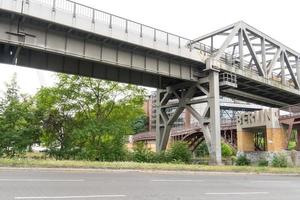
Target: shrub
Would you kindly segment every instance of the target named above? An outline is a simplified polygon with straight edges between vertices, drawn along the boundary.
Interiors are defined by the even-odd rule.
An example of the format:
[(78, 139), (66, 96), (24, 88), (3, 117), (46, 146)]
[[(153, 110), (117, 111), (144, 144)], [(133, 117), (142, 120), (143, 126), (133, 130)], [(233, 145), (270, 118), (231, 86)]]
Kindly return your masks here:
[(222, 156), (224, 157), (228, 157), (233, 155), (234, 153), (233, 149), (227, 144), (226, 143), (222, 143), (221, 146)]
[(246, 156), (247, 155), (240, 155), (236, 160), (236, 165), (239, 166), (248, 166), (252, 163), (251, 162)]
[(139, 162), (151, 162), (155, 159), (154, 158), (155, 153), (150, 150), (149, 149), (145, 147), (144, 143), (140, 142), (138, 143), (137, 143), (133, 149), (134, 150), (132, 159), (134, 160), (132, 161)]
[(192, 154), (190, 150), (189, 149), (188, 144), (185, 142), (180, 141), (178, 142), (173, 143), (170, 149), (167, 153), (169, 155), (167, 155), (172, 162), (179, 162), (190, 163), (192, 158)]
[(269, 164), (268, 160), (264, 159), (266, 158), (261, 158), (258, 162), (258, 166), (263, 167), (270, 165)]
[(231, 159), (232, 165), (236, 164), (237, 158), (236, 156), (231, 156)]
[(202, 142), (197, 148), (195, 151), (196, 158), (197, 157), (205, 157), (209, 156), (209, 152), (206, 142)]
[(288, 166), (287, 157), (285, 154), (278, 154), (274, 156), (272, 162), (272, 166), (275, 167), (280, 167), (284, 168)]
[(164, 151), (160, 152), (156, 152), (154, 155), (152, 162), (157, 163), (166, 163), (171, 162), (171, 159), (168, 153)]

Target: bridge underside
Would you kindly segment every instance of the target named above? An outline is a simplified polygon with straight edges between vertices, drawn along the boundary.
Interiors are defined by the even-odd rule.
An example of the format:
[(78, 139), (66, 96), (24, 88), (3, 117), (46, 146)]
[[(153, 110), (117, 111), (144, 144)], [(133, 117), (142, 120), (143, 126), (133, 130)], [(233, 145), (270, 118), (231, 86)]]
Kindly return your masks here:
[(270, 107), (282, 107), (288, 105), (292, 105), (297, 104), (300, 100), (300, 96), (277, 88), (276, 87), (272, 87), (261, 84), (254, 80), (250, 80), (243, 77), (237, 77), (237, 88), (226, 88), (220, 91), (221, 95), (241, 100), (248, 102), (255, 103), (260, 105), (264, 105)]
[(41, 21), (35, 18), (20, 16), (18, 14), (0, 11), (0, 62), (10, 64), (45, 70), (92, 77), (97, 78), (157, 88), (162, 88), (182, 82), (191, 82), (196, 80), (194, 73), (195, 70), (200, 71), (204, 69), (206, 65), (158, 52), (153, 50), (99, 35), (94, 34), (69, 27), (62, 26), (53, 22)]
[(33, 49), (22, 47), (19, 51), (17, 46), (8, 45), (6, 44), (0, 44), (0, 62), (8, 64), (14, 64), (13, 57), (10, 52), (14, 52), (18, 51), (18, 56), (17, 65), (24, 67), (28, 67), (37, 69), (69, 74), (84, 76), (120, 82), (157, 88), (163, 88), (169, 85), (177, 84), (183, 81), (175, 78), (171, 78), (167, 76), (154, 74), (137, 70), (128, 69), (123, 67), (116, 67), (115, 65), (107, 63), (101, 63), (96, 61), (92, 61), (85, 59), (57, 54), (55, 52), (51, 53), (44, 51), (36, 51)]

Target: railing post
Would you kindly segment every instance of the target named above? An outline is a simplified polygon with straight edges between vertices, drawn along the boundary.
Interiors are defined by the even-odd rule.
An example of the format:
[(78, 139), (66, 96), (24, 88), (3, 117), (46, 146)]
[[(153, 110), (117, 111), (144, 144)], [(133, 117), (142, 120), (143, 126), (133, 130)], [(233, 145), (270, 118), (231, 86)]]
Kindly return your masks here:
[(73, 6), (73, 18), (76, 18), (76, 3), (74, 3)]
[(141, 23), (140, 28), (140, 37), (143, 37), (143, 25)]
[(56, 10), (56, 0), (53, 0), (52, 12), (55, 12)]
[(128, 33), (128, 20), (126, 20), (125, 23), (125, 33)]
[[(189, 44), (189, 50), (192, 51), (192, 43), (190, 39)], [(201, 47), (200, 48), (201, 50)]]
[(156, 29), (154, 29), (154, 40), (156, 43), (157, 38), (156, 40)]
[(180, 50), (181, 46), (181, 39), (182, 38), (178, 37), (178, 47)]
[(92, 23), (95, 24), (95, 9), (93, 9), (92, 12)]
[(111, 30), (112, 26), (112, 15), (110, 15), (109, 23), (109, 27)]
[(169, 35), (170, 34), (166, 33), (166, 44), (169, 45)]

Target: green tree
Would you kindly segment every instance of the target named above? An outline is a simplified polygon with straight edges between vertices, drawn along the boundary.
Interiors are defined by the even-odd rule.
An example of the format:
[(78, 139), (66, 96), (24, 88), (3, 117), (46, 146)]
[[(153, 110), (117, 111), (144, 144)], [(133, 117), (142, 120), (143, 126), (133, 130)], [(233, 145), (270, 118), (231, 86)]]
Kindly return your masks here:
[(20, 94), (16, 79), (16, 75), (14, 75), (11, 81), (6, 84), (7, 89), (3, 97), (0, 101), (0, 155), (10, 157), (23, 154), (26, 150), (30, 148), (33, 143), (38, 142), (39, 135), (41, 130), (39, 122), (36, 119), (35, 113), (35, 109), (31, 98), (25, 95)]
[(123, 84), (119, 84), (115, 82), (99, 80), (85, 77), (74, 76), (59, 74), (57, 83), (54, 87), (41, 89), (36, 96), (37, 102), (37, 106), (43, 114), (43, 122), (44, 126), (43, 143), (59, 158), (69, 158), (73, 156), (75, 158), (95, 160), (121, 160), (124, 154), (124, 150), (125, 136), (134, 133), (132, 125), (137, 118), (143, 115), (142, 105), (144, 100), (145, 90), (135, 86)]
[(138, 117), (133, 121), (132, 127), (135, 134), (139, 133), (144, 132), (147, 130), (148, 126), (148, 119), (146, 115), (142, 115)]

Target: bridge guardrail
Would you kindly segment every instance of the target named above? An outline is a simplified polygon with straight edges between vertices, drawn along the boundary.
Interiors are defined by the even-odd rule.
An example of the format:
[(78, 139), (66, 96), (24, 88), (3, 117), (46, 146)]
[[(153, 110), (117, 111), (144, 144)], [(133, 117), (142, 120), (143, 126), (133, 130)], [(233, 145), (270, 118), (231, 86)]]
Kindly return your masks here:
[(115, 26), (122, 29), (126, 33), (132, 33), (136, 34), (140, 37), (147, 36), (152, 37), (153, 41), (161, 42), (167, 45), (176, 46), (179, 48), (184, 47), (185, 44), (191, 43), (191, 40), (159, 29), (140, 23), (112, 14), (91, 7), (69, 0), (24, 0), (29, 3), (31, 1), (35, 1), (43, 3), (44, 5), (52, 7), (53, 13), (57, 10), (63, 10), (68, 12), (72, 12), (74, 19), (78, 15), (85, 17), (90, 18), (92, 24), (96, 21), (100, 21), (105, 23), (111, 30)]
[[(192, 40), (186, 38), (140, 23), (109, 13), (75, 2), (71, 0), (13, 0), (11, 1), (22, 2), (26, 4), (30, 4), (32, 2), (39, 3), (50, 8), (54, 13), (58, 10), (62, 10), (71, 14), (75, 18), (79, 16), (83, 17), (89, 20), (91, 24), (95, 24), (96, 21), (99, 21), (110, 29), (116, 28), (125, 33), (131, 34), (141, 38), (150, 38), (154, 44), (163, 44), (170, 47), (179, 49), (184, 48), (190, 51), (197, 49), (206, 55), (210, 55), (218, 49), (213, 49), (209, 46), (199, 42), (192, 44)], [(231, 56), (233, 55), (224, 52), (220, 59), (220, 61), (228, 65), (230, 65), (236, 68), (240, 68), (239, 65), (239, 60)], [(257, 69), (252, 66), (250, 66), (248, 62), (244, 61), (244, 70), (250, 71), (252, 73), (258, 74)], [(275, 81), (280, 82), (278, 79), (276, 74), (273, 74), (271, 78)], [(284, 84), (290, 87), (295, 88), (293, 84), (288, 81)]]

